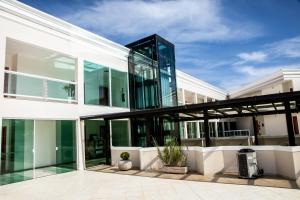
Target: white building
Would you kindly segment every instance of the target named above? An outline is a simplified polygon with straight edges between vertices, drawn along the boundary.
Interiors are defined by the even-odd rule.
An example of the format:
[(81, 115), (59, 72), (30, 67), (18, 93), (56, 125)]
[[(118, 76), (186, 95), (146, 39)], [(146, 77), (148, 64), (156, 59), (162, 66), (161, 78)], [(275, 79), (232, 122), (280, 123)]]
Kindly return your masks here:
[[(264, 78), (254, 82), (239, 89), (235, 91), (230, 94), (230, 98), (238, 98), (263, 95), (280, 93), (300, 90), (300, 69), (282, 69)], [(278, 138), (278, 144), (287, 144), (286, 137), (287, 133), (287, 129), (285, 121), (285, 115), (280, 114), (278, 115), (260, 116), (256, 118), (258, 126), (258, 132), (262, 137), (267, 138)], [(250, 129), (253, 134), (253, 126), (248, 124), (252, 124), (252, 117), (244, 118), (237, 119), (237, 123), (238, 129)], [(294, 113), (292, 117), (293, 121), (294, 131), (297, 137), (299, 137), (299, 127), (300, 123), (299, 118), (299, 114)]]
[[(63, 172), (69, 169), (81, 169), (101, 163), (105, 163), (105, 146), (131, 146), (131, 125), (128, 120), (115, 120), (110, 122), (110, 140), (103, 135), (103, 121), (97, 120), (91, 120), (81, 123), (80, 116), (124, 112), (130, 111), (130, 99), (128, 73), (128, 58), (130, 54), (130, 49), (23, 4), (12, 0), (0, 0), (0, 137), (1, 155), (0, 170), (0, 185), (7, 180), (8, 175), (20, 180), (24, 180), (55, 173)], [(227, 99), (227, 93), (203, 81), (177, 70), (177, 93), (179, 105), (201, 103)], [(281, 92), (300, 89), (300, 70), (284, 70), (270, 77), (230, 94), (231, 98)], [(211, 137), (226, 137), (225, 132), (240, 129), (249, 129), (247, 118), (241, 119), (214, 120), (210, 122)], [(286, 135), (285, 123), (281, 125), (282, 116), (268, 116), (260, 119), (264, 126), (261, 130), (263, 135)], [(203, 132), (201, 121), (181, 123), (183, 139), (201, 139)], [(145, 76), (154, 76), (150, 70), (143, 68)], [(166, 70), (161, 73), (168, 76), (170, 71)], [(105, 143), (111, 141), (110, 145)]]

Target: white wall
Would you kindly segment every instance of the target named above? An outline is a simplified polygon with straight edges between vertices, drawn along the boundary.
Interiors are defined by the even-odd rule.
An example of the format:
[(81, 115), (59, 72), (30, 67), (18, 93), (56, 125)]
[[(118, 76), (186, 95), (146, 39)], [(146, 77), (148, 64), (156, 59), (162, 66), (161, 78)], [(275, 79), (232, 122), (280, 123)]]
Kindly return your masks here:
[(35, 122), (35, 135), (34, 139), (35, 143), (35, 166), (36, 168), (46, 166), (48, 166), (56, 164), (56, 123), (55, 121), (43, 120), (38, 120), (36, 121)]
[(177, 88), (181, 88), (185, 90), (199, 94), (203, 96), (208, 97), (219, 100), (223, 100), (226, 98), (226, 94), (227, 94), (224, 90), (220, 89), (192, 76), (178, 70), (176, 70), (177, 86)]
[[(189, 170), (198, 172), (205, 175), (212, 175), (220, 173), (238, 173), (237, 152), (241, 149), (250, 147), (237, 146), (221, 146), (219, 147), (209, 147), (205, 148), (199, 147), (189, 147), (183, 151), (188, 157), (188, 161), (187, 163)], [(300, 147), (266, 146), (250, 146), (256, 151), (258, 164), (260, 168), (264, 169), (265, 174), (270, 175), (279, 175), (294, 180), (300, 177)], [(134, 154), (140, 153), (140, 164), (139, 166), (141, 170), (159, 170), (163, 165), (157, 156), (157, 149), (153, 146), (148, 148), (141, 148), (133, 150), (132, 148), (128, 148), (128, 151), (136, 151)], [(112, 155), (118, 154), (118, 150), (112, 149)], [(121, 151), (127, 151), (125, 146)]]
[[(82, 145), (84, 140), (83, 130), (79, 124), (79, 117), (85, 115), (99, 114), (129, 111), (129, 108), (118, 108), (88, 105), (84, 105), (84, 84), (83, 61), (86, 60), (113, 68), (118, 70), (128, 72), (128, 66), (127, 58), (129, 50), (108, 40), (100, 38), (93, 34), (72, 26), (61, 21), (55, 23), (55, 19), (44, 16), (39, 18), (40, 13), (31, 13), (30, 9), (23, 10), (16, 6), (9, 6), (2, 2), (0, 2), (0, 74), (0, 119), (4, 118), (23, 119), (52, 120), (77, 120), (77, 149), (78, 153), (77, 157), (80, 162), (78, 165), (80, 169), (83, 169), (84, 150)], [(78, 83), (78, 104), (74, 104), (28, 100), (3, 98), (3, 92), (4, 72), (6, 48), (6, 37), (55, 52), (61, 53), (75, 58), (79, 64), (76, 73)], [(50, 139), (50, 132), (51, 128), (45, 130), (41, 124), (36, 127), (42, 133), (37, 136), (37, 140)], [(39, 67), (37, 62), (34, 67), (29, 59), (25, 62), (20, 56), (19, 61), (19, 67), (26, 67), (30, 72)], [(46, 162), (41, 155), (48, 153), (41, 150), (37, 158), (40, 165)], [(54, 158), (52, 154), (43, 157), (47, 157), (51, 164)], [(36, 148), (43, 148), (38, 146)], [(22, 16), (23, 14), (27, 17)]]
[(272, 136), (278, 136), (287, 135), (287, 131), (285, 115), (269, 115), (264, 117), (265, 135)]
[(262, 95), (272, 94), (281, 93), (283, 92), (283, 88), (282, 83), (278, 83), (280, 84), (272, 85), (262, 89)]

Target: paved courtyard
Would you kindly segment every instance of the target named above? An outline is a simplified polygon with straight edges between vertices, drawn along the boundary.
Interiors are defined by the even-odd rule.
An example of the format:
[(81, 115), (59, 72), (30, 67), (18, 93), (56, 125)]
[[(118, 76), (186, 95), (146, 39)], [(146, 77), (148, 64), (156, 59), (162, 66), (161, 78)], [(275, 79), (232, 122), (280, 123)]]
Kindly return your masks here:
[(214, 183), (201, 182), (155, 178), (115, 174), (90, 171), (76, 171), (68, 173), (40, 178), (8, 185), (0, 186), (0, 200), (57, 200), (68, 199), (73, 200), (128, 199), (183, 199), (187, 200), (196, 199), (240, 199), (277, 199), (300, 200), (300, 190), (294, 189), (289, 189), (255, 186)]

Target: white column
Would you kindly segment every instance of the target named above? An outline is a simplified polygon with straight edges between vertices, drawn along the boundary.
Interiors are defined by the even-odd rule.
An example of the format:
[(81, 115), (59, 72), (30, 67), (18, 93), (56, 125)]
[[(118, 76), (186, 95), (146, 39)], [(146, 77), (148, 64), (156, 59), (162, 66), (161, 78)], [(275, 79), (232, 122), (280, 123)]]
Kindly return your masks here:
[(85, 144), (84, 139), (85, 141), (84, 134), (84, 120), (80, 121), (79, 119), (77, 120), (76, 121), (76, 129), (77, 153), (77, 166), (78, 170), (84, 170), (86, 168), (85, 163), (85, 150), (84, 146)]
[(112, 87), (111, 72), (111, 68), (109, 68), (109, 105), (111, 108), (112, 104)]
[(197, 100), (197, 93), (194, 93), (194, 103), (197, 104), (198, 103)]
[(183, 105), (187, 104), (186, 103), (185, 98), (185, 91), (186, 90), (182, 89), (182, 93)]
[[(4, 76), (5, 58), (6, 42), (6, 38), (2, 35), (0, 35), (0, 148), (1, 150), (2, 137), (1, 139), (2, 133), (2, 118), (3, 118), (1, 110), (3, 109), (2, 106), (3, 98), (4, 80)], [(0, 161), (1, 159), (1, 154), (0, 156)]]
[(215, 126), (216, 138), (218, 138), (218, 130), (217, 121), (215, 121)]
[(207, 96), (204, 96), (204, 103), (208, 102), (207, 101)]
[(188, 139), (187, 128), (187, 122), (184, 122), (184, 139)]
[(1, 99), (5, 98), (3, 97), (4, 85), (4, 76), (5, 60), (6, 44), (6, 37), (4, 35), (0, 35), (0, 110), (2, 110), (1, 107), (2, 107), (1, 103)]
[(196, 137), (199, 138), (200, 138), (200, 127), (199, 122), (201, 121), (196, 121), (196, 127), (197, 133)]
[(82, 58), (78, 58), (77, 65), (76, 75), (77, 81), (77, 95), (78, 105), (84, 105), (84, 62)]

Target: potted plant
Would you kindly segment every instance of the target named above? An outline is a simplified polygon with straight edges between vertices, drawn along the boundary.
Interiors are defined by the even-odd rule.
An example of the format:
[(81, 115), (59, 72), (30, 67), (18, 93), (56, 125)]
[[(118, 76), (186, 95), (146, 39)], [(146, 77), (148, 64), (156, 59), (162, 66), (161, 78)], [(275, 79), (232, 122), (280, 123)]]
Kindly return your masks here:
[(185, 174), (188, 172), (187, 161), (187, 156), (183, 153), (183, 149), (182, 148), (178, 143), (176, 139), (177, 138), (172, 138), (167, 142), (166, 142), (164, 147), (162, 151), (154, 139), (154, 143), (157, 149), (159, 158), (162, 162), (164, 166), (160, 169), (160, 171), (168, 173)]
[(123, 171), (128, 170), (132, 168), (132, 163), (129, 159), (130, 155), (128, 152), (122, 152), (120, 155), (121, 160), (118, 163), (118, 168)]
[(67, 97), (69, 101), (73, 99), (74, 99), (75, 95), (75, 85), (71, 84), (67, 84), (69, 85), (65, 85), (63, 88), (67, 94), (69, 96)]

